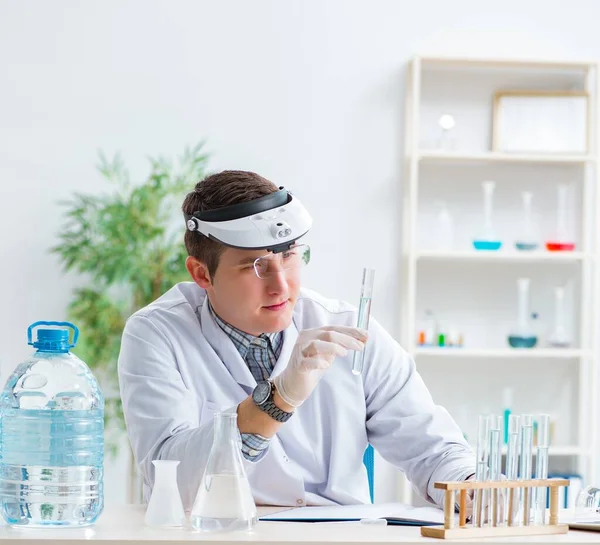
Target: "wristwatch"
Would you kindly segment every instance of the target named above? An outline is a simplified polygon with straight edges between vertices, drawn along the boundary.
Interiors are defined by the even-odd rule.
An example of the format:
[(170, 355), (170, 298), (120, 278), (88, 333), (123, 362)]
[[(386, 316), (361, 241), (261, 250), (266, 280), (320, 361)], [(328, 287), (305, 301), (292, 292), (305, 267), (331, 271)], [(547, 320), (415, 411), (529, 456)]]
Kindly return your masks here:
[(275, 386), (271, 380), (259, 381), (252, 394), (252, 399), (256, 406), (269, 415), (270, 417), (279, 422), (285, 422), (295, 413), (283, 411), (273, 401), (273, 395), (275, 390)]

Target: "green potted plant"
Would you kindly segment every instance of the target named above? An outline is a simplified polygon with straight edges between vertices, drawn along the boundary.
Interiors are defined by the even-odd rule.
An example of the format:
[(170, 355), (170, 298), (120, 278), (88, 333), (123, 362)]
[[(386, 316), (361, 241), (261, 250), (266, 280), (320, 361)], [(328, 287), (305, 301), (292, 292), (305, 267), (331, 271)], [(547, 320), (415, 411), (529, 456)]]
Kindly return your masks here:
[[(126, 319), (137, 310), (153, 301), (178, 282), (189, 279), (185, 266), (186, 251), (183, 242), (183, 221), (180, 210), (184, 195), (205, 175), (208, 158), (201, 143), (192, 148), (187, 148), (176, 165), (163, 158), (150, 159), (151, 167), (147, 179), (139, 184), (131, 183), (127, 169), (119, 155), (110, 160), (100, 153), (99, 172), (115, 186), (113, 192), (94, 195), (76, 193), (71, 201), (64, 202), (66, 222), (58, 236), (59, 242), (51, 251), (59, 256), (65, 270), (79, 273), (86, 281), (84, 287), (75, 288), (67, 315), (82, 331), (75, 351), (89, 366), (102, 383), (106, 399), (106, 447), (114, 454), (118, 449), (124, 428), (123, 414), (117, 379), (117, 363), (121, 337)], [(135, 470), (132, 458), (131, 473)]]

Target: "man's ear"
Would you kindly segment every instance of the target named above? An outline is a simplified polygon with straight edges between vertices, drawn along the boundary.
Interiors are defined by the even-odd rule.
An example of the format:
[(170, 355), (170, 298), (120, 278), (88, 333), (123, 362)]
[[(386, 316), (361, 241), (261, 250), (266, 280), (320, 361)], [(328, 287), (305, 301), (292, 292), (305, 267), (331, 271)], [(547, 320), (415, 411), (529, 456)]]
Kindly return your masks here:
[(212, 282), (210, 276), (207, 266), (196, 258), (189, 255), (186, 259), (186, 267), (190, 275), (196, 284), (201, 288), (206, 289), (212, 286)]

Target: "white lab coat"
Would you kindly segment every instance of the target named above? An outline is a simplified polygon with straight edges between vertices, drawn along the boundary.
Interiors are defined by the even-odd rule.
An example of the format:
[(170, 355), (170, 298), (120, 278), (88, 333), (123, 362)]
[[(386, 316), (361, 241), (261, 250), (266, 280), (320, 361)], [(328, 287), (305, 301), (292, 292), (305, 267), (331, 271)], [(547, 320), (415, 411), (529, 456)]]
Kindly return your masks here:
[[(369, 503), (368, 479), (362, 460), (368, 442), (388, 461), (403, 470), (421, 495), (442, 505), (443, 493), (433, 489), (432, 482), (463, 479), (474, 472), (475, 463), (472, 452), (455, 423), (445, 409), (435, 405), (411, 358), (375, 320), (371, 318), (363, 374), (357, 377), (351, 373), (352, 353), (337, 359), (325, 374), (312, 394), (271, 440), (267, 453), (257, 462), (244, 461), (256, 503), (272, 505), (309, 505)], [(157, 300), (132, 316), (125, 326), (118, 365), (121, 395), (127, 428), (135, 456), (145, 480), (146, 498), (153, 483), (153, 459), (176, 459), (181, 461), (178, 470), (178, 483), (186, 510), (192, 506), (211, 448), (213, 433), (213, 413), (233, 409), (252, 392), (256, 382), (231, 340), (217, 325), (209, 312), (205, 291), (192, 282), (178, 284)], [(282, 351), (271, 376), (277, 375), (285, 368), (300, 330), (327, 325), (354, 326), (357, 322), (357, 309), (345, 303), (328, 299), (303, 288), (293, 313), (293, 323), (285, 330)]]

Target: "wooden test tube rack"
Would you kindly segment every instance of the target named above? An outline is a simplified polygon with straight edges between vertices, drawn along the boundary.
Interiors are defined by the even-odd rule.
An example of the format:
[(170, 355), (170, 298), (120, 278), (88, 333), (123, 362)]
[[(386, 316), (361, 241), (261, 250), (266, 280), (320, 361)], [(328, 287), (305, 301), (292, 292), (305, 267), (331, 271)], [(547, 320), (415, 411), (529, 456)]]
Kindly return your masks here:
[[(558, 524), (558, 498), (559, 486), (569, 486), (569, 479), (536, 479), (517, 481), (496, 481), (480, 482), (472, 481), (450, 482), (434, 482), (434, 488), (445, 490), (444, 509), (444, 526), (421, 526), (421, 536), (445, 539), (548, 534), (560, 534), (568, 532), (568, 524)], [(496, 491), (507, 490), (509, 502), (508, 510), (509, 516), (509, 523), (517, 523), (512, 518), (514, 502), (519, 502), (519, 489), (525, 489), (525, 503), (533, 506), (532, 501), (528, 496), (531, 489), (545, 487), (550, 489), (550, 512), (548, 524), (531, 524), (527, 521), (518, 521), (521, 525), (494, 526), (489, 524), (481, 527), (476, 527), (466, 521), (467, 517), (466, 508), (467, 490), (489, 490)], [(459, 490), (459, 521), (457, 527), (455, 521), (455, 492)]]

